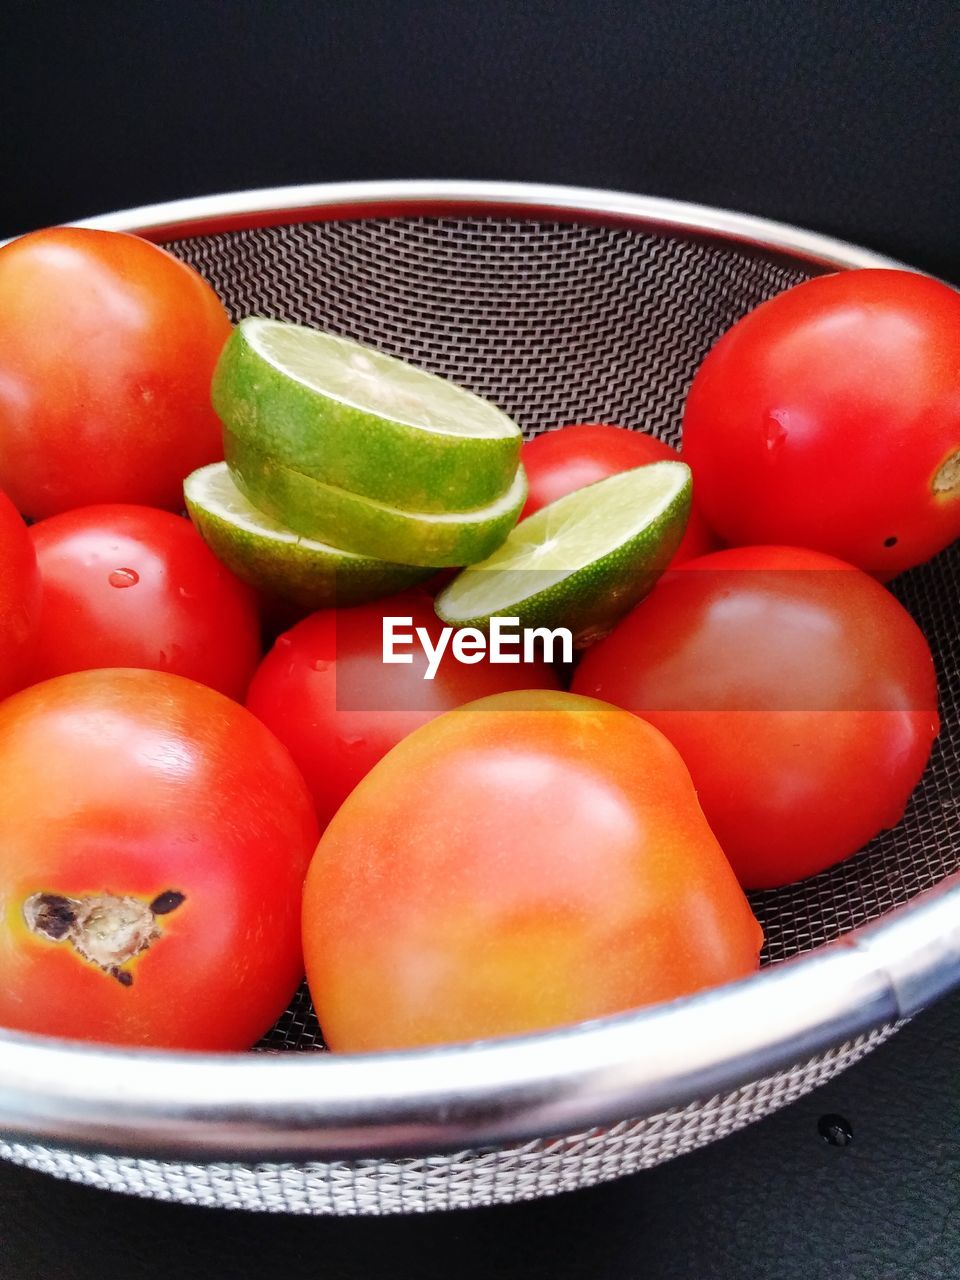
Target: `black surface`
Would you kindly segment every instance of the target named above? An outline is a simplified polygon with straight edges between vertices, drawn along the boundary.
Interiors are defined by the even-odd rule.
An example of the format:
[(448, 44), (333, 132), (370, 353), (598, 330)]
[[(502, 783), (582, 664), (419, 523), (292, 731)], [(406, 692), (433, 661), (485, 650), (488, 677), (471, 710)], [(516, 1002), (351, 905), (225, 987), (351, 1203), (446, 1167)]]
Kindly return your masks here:
[[(247, 1277), (422, 1280), (809, 1280), (954, 1280), (960, 1270), (960, 1087), (957, 1068), (960, 1021), (960, 996), (928, 1011), (858, 1065), (802, 1101), (709, 1148), (612, 1184), (537, 1202), (408, 1218), (302, 1219), (153, 1204), (67, 1184), (0, 1164), (0, 1276), (5, 1280), (171, 1280), (243, 1280)], [(848, 1145), (831, 1145), (818, 1133), (823, 1116), (839, 1117), (854, 1135)]]
[[(425, 176), (522, 179), (608, 186), (746, 210), (845, 236), (956, 279), (960, 277), (960, 57), (955, 3), (891, 0), (616, 3), (606, 0), (379, 0), (205, 0), (162, 4), (115, 0), (6, 0), (0, 44), (0, 235), (119, 207), (232, 189), (331, 179)], [(960, 1104), (956, 1069), (960, 998), (926, 1014), (873, 1056), (810, 1098), (718, 1145), (620, 1183), (539, 1203), (429, 1218), (337, 1221), (281, 1219), (150, 1204), (106, 1195), (0, 1165), (0, 1280), (175, 1277), (486, 1278), (800, 1280), (827, 1278), (932, 1280), (960, 1275)], [(818, 1130), (842, 1137), (846, 1123), (854, 1134), (848, 1145), (830, 1146)]]

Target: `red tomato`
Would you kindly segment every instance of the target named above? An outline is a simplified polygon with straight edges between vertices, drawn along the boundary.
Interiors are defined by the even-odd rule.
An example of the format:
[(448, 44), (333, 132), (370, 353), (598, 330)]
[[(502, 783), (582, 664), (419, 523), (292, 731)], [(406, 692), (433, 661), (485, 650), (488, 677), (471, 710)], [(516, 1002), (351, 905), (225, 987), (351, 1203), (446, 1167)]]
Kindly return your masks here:
[(774, 887), (814, 874), (852, 854), (882, 829), (896, 824), (924, 768), (939, 727), (935, 673), (929, 648), (920, 630), (900, 604), (873, 578), (820, 552), (758, 547), (724, 551), (692, 561), (664, 576), (649, 597), (584, 656), (573, 682), (574, 691), (599, 697), (635, 712), (662, 730), (686, 761), (709, 822), (743, 883), (748, 888)]
[(36, 232), (0, 248), (0, 484), (23, 513), (37, 519), (80, 505), (107, 502), (132, 502), (181, 509), (183, 478), (200, 465), (223, 458), (220, 426), (210, 404), (210, 383), (216, 361), (230, 330), (229, 318), (215, 293), (194, 270), (145, 240), (119, 233), (65, 227)]
[(44, 520), (31, 528), (44, 590), (33, 678), (42, 679), (94, 667), (137, 667), (168, 671), (197, 680), (241, 700), (260, 657), (260, 628), (255, 592), (237, 579), (218, 561), (189, 521), (172, 513), (131, 505), (102, 505), (75, 510)]
[(306, 786), (283, 746), (243, 708), (204, 686), (168, 674), (115, 669), (70, 675), (29, 688), (0, 705), (0, 777), (17, 780), (0, 794), (0, 1026), (67, 1038), (186, 1049), (237, 1050), (249, 1047), (281, 1014), (303, 973), (299, 925), (301, 884), (318, 836)]
[[(528, 498), (521, 515), (522, 519), (568, 493), (611, 475), (656, 461), (677, 459), (681, 456), (670, 445), (650, 435), (606, 424), (576, 424), (542, 434), (524, 443), (521, 458), (528, 477)], [(672, 562), (677, 563), (712, 550), (718, 545), (697, 507), (698, 481), (694, 481), (694, 502), (683, 538)]]
[(900, 270), (860, 270), (814, 279), (769, 300), (736, 324), (713, 348), (694, 379), (685, 408), (682, 455), (694, 470), (702, 513), (725, 541), (733, 543), (784, 543), (820, 549), (887, 578), (932, 556), (960, 534), (960, 294), (935, 280)]
[(20, 687), (28, 681), (38, 624), (40, 604), (40, 580), (34, 551), (27, 528), (14, 506), (4, 494), (0, 492), (0, 699)]
[(426, 593), (415, 589), (368, 605), (315, 612), (279, 638), (252, 680), (246, 704), (290, 750), (314, 796), (321, 825), (327, 822), (353, 788), (382, 756), (413, 730), (446, 711), (488, 694), (528, 688), (557, 689), (559, 680), (546, 662), (514, 665), (493, 664), (487, 661), (465, 666), (446, 654), (433, 680), (424, 679), (428, 661), (421, 646), (408, 649), (414, 660), (408, 665), (383, 664), (383, 619), (387, 616), (411, 618), (411, 627), (422, 627), (435, 645), (443, 628)]
[(675, 750), (653, 727), (612, 707), (560, 692), (502, 694), (451, 712), (412, 734), (377, 765), (344, 804), (321, 839), (304, 887), (304, 949), (310, 988), (328, 1045), (344, 1051), (391, 1049), (527, 1032), (616, 1013), (745, 976), (756, 968), (762, 933), (701, 811), (687, 772)]

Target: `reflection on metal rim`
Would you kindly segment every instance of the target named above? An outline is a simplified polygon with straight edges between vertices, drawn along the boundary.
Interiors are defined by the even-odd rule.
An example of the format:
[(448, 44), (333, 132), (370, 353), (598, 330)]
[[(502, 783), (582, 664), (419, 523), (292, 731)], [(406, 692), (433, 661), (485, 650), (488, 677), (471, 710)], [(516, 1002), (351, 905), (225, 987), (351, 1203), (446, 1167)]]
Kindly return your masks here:
[(504, 213), (519, 216), (625, 223), (655, 231), (694, 233), (788, 255), (800, 261), (826, 270), (860, 267), (903, 267), (901, 263), (861, 247), (775, 221), (700, 205), (612, 191), (541, 184), (428, 180), (405, 180), (309, 185), (256, 190), (186, 199), (84, 219), (75, 225), (134, 232), (155, 239), (169, 239), (265, 225), (367, 217)]

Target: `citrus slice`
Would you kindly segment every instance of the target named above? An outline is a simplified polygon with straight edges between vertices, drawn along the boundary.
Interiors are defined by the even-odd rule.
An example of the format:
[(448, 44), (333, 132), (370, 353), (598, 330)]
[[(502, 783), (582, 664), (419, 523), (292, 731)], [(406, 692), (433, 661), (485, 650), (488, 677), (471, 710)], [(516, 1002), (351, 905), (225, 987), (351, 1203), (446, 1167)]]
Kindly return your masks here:
[(347, 547), (357, 554), (413, 565), (437, 567), (460, 566), (482, 560), (498, 547), (515, 524), (526, 499), (527, 487), (524, 471), (519, 467), (508, 490), (487, 507), (463, 512), (427, 513), (402, 510), (318, 481), (278, 462), (227, 430), (224, 434), (225, 455), (237, 486), (255, 506), (304, 536)]
[(488, 505), (510, 488), (518, 462), (522, 435), (516, 424), (493, 404), (443, 379), (374, 349), (325, 332), (269, 319), (252, 318), (242, 321), (227, 342), (215, 372), (212, 390), (214, 408), (227, 428), (275, 460), (317, 480), (404, 509), (425, 512), (464, 511)]
[(298, 535), (253, 507), (236, 486), (225, 463), (215, 463), (196, 471), (185, 480), (184, 491), (187, 508), (196, 528), (218, 558), (240, 578), (258, 588), (311, 610), (337, 605), (359, 604), (390, 594), (424, 580), (432, 573), (432, 569), (393, 563), (354, 554)]
[(462, 571), (435, 599), (437, 615), (450, 625), (486, 628), (492, 615), (517, 617), (522, 627), (568, 627), (579, 648), (606, 633), (651, 588), (672, 557), (682, 537), (690, 509), (692, 487), (690, 470), (683, 462), (662, 461), (613, 475), (566, 495), (522, 521), (489, 558)]

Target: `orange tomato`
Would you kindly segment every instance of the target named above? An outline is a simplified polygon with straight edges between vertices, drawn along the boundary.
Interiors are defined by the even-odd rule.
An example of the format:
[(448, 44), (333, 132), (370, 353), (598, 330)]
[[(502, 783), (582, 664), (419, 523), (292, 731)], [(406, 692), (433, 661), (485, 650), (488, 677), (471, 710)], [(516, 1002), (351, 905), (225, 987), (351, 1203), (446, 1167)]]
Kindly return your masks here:
[(303, 922), (308, 981), (327, 1042), (335, 1050), (358, 1051), (403, 1048), (533, 1031), (627, 1010), (740, 978), (757, 967), (762, 932), (698, 805), (689, 775), (674, 747), (653, 727), (607, 704), (565, 693), (535, 691), (495, 695), (447, 713), (411, 734), (378, 763), (341, 807), (321, 839), (306, 880)]

